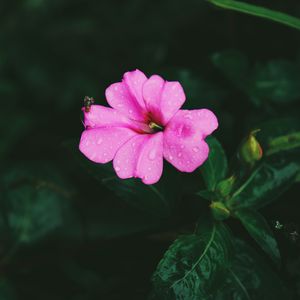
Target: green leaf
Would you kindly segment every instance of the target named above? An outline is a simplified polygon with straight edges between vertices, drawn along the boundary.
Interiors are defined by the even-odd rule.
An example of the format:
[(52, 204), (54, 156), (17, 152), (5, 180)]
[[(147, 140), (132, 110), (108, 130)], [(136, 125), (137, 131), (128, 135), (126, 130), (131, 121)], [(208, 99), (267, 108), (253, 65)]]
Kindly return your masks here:
[(238, 86), (244, 85), (244, 80), (242, 78), (246, 77), (249, 70), (249, 63), (248, 59), (244, 54), (239, 51), (229, 49), (231, 50), (227, 50), (220, 52), (214, 53), (211, 58), (213, 64), (232, 82)]
[(249, 95), (255, 102), (264, 102), (265, 100), (269, 100), (275, 103), (282, 104), (299, 100), (300, 96), (300, 92), (299, 88), (300, 82), (300, 70), (298, 65), (294, 63), (288, 61), (280, 60), (275, 61), (270, 61), (266, 64), (262, 65), (257, 65), (254, 70), (252, 76), (250, 76), (249, 85), (245, 90)]
[(32, 243), (46, 236), (50, 233), (63, 226), (67, 217), (66, 213), (73, 194), (69, 187), (56, 169), (49, 165), (38, 162), (39, 163), (30, 162), (30, 163), (12, 167), (6, 172), (1, 181), (1, 186), (3, 190), (3, 196), (1, 204), (2, 215), (10, 238), (16, 243)]
[(182, 191), (181, 186), (179, 183), (177, 175), (174, 176), (173, 173), (167, 172), (168, 168), (165, 168), (163, 176), (157, 184), (153, 185), (146, 185), (141, 182), (140, 179), (127, 179), (125, 180), (118, 178), (111, 164), (97, 164), (90, 161), (79, 152), (78, 147), (78, 142), (73, 140), (65, 142), (65, 145), (78, 163), (88, 173), (96, 179), (103, 185), (109, 189), (113, 194), (134, 207), (162, 219), (168, 217), (171, 212), (172, 201), (176, 201)]
[(260, 208), (275, 200), (293, 184), (299, 171), (299, 163), (288, 161), (287, 157), (283, 156), (271, 160), (265, 161), (258, 165), (252, 172), (243, 184), (233, 193), (232, 198), (227, 202), (230, 209), (247, 208)]
[(215, 199), (215, 197), (216, 197), (214, 192), (206, 190), (200, 190), (202, 191), (198, 191), (196, 194), (201, 197), (205, 199), (205, 200), (209, 200), (210, 201)]
[(16, 299), (16, 294), (15, 296), (14, 288), (11, 284), (10, 282), (3, 278), (0, 278), (0, 299), (3, 300), (12, 300)]
[(178, 238), (170, 247), (159, 264), (153, 276), (154, 293), (153, 295), (154, 299), (179, 299), (183, 300), (209, 299), (211, 292), (217, 287), (219, 279), (224, 275), (224, 271), (228, 265), (231, 251), (230, 236), (224, 224), (217, 223), (212, 226), (199, 225), (198, 230), (199, 234), (191, 234)]
[(206, 186), (209, 191), (214, 191), (217, 185), (221, 180), (225, 178), (227, 171), (228, 165), (226, 156), (224, 151), (221, 145), (216, 138), (211, 136), (206, 139), (210, 149), (209, 156), (207, 160), (201, 168), (202, 175), (205, 182)]
[(247, 14), (262, 18), (271, 20), (288, 26), (296, 29), (300, 30), (300, 19), (281, 12), (258, 6), (251, 4), (238, 1), (230, 0), (206, 0), (211, 3), (221, 8), (228, 9)]
[(219, 287), (215, 292), (215, 295), (211, 298), (214, 300), (245, 300), (268, 299), (277, 300), (290, 299), (289, 294), (283, 285), (276, 273), (273, 272), (266, 263), (264, 259), (257, 254), (253, 249), (240, 240), (234, 241), (235, 254), (224, 278), (224, 285)]
[(240, 183), (233, 193), (231, 198), (227, 202), (230, 208), (259, 208), (264, 206), (275, 200), (295, 182), (296, 177), (300, 170), (300, 148), (298, 144), (297, 136), (300, 131), (300, 124), (299, 120), (290, 118), (282, 119), (269, 121), (257, 126), (260, 130), (257, 134), (257, 138), (263, 150), (263, 158)]
[(267, 222), (262, 215), (254, 210), (248, 209), (242, 209), (235, 212), (235, 214), (242, 223), (246, 229), (253, 238), (261, 247), (273, 260), (278, 266), (280, 263), (280, 253), (278, 247), (277, 242), (274, 237), (273, 233)]
[[(257, 134), (257, 138), (264, 149), (264, 153), (266, 156), (283, 153), (300, 153), (299, 137), (300, 135), (300, 122), (298, 118), (279, 118), (263, 123), (257, 127), (261, 129)], [(292, 155), (290, 159), (295, 159)]]

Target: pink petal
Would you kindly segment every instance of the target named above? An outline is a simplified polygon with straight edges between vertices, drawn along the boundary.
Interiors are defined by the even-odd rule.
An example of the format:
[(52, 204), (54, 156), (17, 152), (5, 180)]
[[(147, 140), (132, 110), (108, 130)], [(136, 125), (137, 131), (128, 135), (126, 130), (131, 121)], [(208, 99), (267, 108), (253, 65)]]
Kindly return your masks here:
[(106, 126), (113, 127), (124, 127), (129, 128), (138, 132), (143, 132), (149, 130), (149, 126), (141, 122), (136, 121), (132, 120), (127, 117), (122, 113), (117, 110), (112, 108), (99, 105), (92, 105), (87, 113), (83, 107), (84, 117), (84, 125), (87, 127), (93, 128), (108, 127)]
[(153, 75), (146, 81), (143, 87), (143, 94), (144, 100), (148, 109), (157, 120), (161, 125), (165, 125), (175, 114), (178, 111), (185, 101), (185, 95), (182, 87), (179, 82), (171, 82), (165, 81), (161, 77), (157, 75)]
[(163, 167), (163, 134), (164, 133), (160, 132), (155, 134), (143, 134), (136, 136), (131, 139), (121, 147), (117, 153), (113, 162), (114, 168), (118, 176), (123, 179), (128, 178), (137, 177), (142, 179), (145, 184), (153, 184), (157, 182), (160, 178), (162, 173)]
[(137, 69), (138, 70), (127, 72), (125, 73), (123, 77), (123, 81), (128, 87), (131, 94), (136, 100), (142, 109), (145, 110), (145, 104), (143, 98), (142, 90), (143, 86), (147, 79), (147, 78), (144, 73)]
[(119, 82), (111, 85), (107, 88), (105, 93), (107, 101), (109, 105), (127, 116), (131, 119), (139, 121), (144, 121), (146, 114), (135, 98), (130, 92), (128, 86), (123, 82)]
[(207, 158), (209, 153), (209, 148), (204, 139), (208, 134), (213, 132), (218, 126), (217, 120), (214, 114), (210, 111), (206, 109), (202, 109), (200, 110), (180, 110), (170, 121), (164, 131), (164, 155), (165, 159), (182, 172), (192, 172), (201, 165), (202, 165)]
[(126, 125), (131, 124), (130, 120), (123, 114), (116, 110), (109, 107), (107, 107), (99, 105), (92, 105), (89, 112), (86, 112), (83, 107), (84, 117), (84, 125), (93, 128), (97, 127), (114, 126), (121, 126), (121, 127)]
[(115, 154), (120, 147), (128, 140), (136, 134), (135, 132), (130, 129), (126, 128), (116, 127), (105, 127), (101, 128), (94, 128), (85, 130), (82, 134), (79, 146), (80, 151), (88, 158), (93, 161), (99, 163), (106, 163), (110, 161), (114, 158)]

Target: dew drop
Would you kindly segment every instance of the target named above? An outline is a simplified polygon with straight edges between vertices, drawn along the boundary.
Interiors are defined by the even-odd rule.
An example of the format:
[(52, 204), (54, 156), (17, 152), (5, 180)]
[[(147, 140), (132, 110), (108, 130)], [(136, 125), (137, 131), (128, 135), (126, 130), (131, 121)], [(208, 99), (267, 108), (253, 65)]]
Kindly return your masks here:
[(102, 137), (101, 139), (100, 137), (97, 141), (97, 144), (100, 145), (103, 141)]
[(169, 158), (172, 162), (173, 159), (173, 156), (170, 155)]
[(182, 155), (182, 153), (180, 151), (177, 156), (180, 158)]
[(199, 150), (199, 148), (198, 147), (194, 147), (193, 150), (194, 152), (198, 152)]
[(119, 103), (118, 105), (117, 103), (117, 107), (121, 108), (122, 106), (123, 108), (123, 104)]
[(132, 114), (134, 112), (131, 110), (129, 110), (129, 114)]
[(154, 160), (156, 156), (156, 151), (157, 150), (153, 149), (149, 152), (149, 156), (148, 156), (150, 160)]
[(120, 167), (116, 166), (115, 169), (117, 172), (120, 171)]

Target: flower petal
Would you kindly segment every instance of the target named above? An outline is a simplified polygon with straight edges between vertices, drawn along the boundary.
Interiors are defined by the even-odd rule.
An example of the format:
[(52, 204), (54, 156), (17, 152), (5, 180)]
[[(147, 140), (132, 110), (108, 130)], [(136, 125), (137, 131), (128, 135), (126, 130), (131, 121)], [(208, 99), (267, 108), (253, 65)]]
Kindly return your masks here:
[(201, 165), (202, 165), (207, 158), (209, 153), (209, 148), (204, 139), (204, 138), (218, 127), (218, 123), (214, 114), (210, 111), (206, 109), (200, 110), (180, 110), (170, 121), (164, 131), (164, 155), (165, 159), (182, 172), (192, 172)]
[(142, 179), (145, 184), (153, 184), (157, 182), (160, 178), (162, 173), (163, 167), (163, 134), (162, 132), (154, 134), (144, 134), (136, 136), (131, 139), (121, 147), (117, 153), (113, 162), (114, 168), (118, 176), (123, 179), (128, 178), (137, 177)]
[(155, 134), (150, 135), (148, 141), (143, 146), (141, 150), (136, 170), (136, 176), (142, 179), (143, 183), (148, 184), (153, 184), (157, 182), (160, 178), (162, 174), (163, 168), (163, 134), (164, 133), (160, 132)]
[(123, 82), (127, 85), (129, 90), (131, 94), (136, 100), (142, 109), (145, 110), (145, 104), (143, 98), (142, 89), (144, 84), (147, 80), (147, 78), (144, 73), (137, 69), (134, 71), (126, 72), (123, 77)]
[(107, 163), (113, 159), (118, 149), (128, 140), (136, 134), (135, 132), (130, 129), (126, 128), (118, 127), (105, 127), (101, 128), (93, 128), (85, 130), (82, 134), (79, 146), (80, 151), (88, 158), (93, 161), (99, 163)]
[(117, 126), (121, 127), (132, 123), (126, 116), (115, 109), (112, 108), (99, 105), (92, 105), (87, 113), (83, 107), (84, 117), (84, 125), (93, 128), (98, 127), (113, 126)]
[(153, 75), (146, 81), (143, 87), (143, 94), (144, 100), (148, 109), (161, 125), (166, 125), (167, 123), (175, 114), (178, 111), (185, 101), (185, 94), (182, 87), (179, 82), (172, 82), (164, 81), (164, 79), (157, 75)]
[(135, 98), (131, 93), (126, 83), (122, 82), (118, 82), (110, 85), (106, 90), (105, 94), (107, 101), (109, 105), (127, 116), (131, 119), (139, 121), (144, 121), (146, 114)]

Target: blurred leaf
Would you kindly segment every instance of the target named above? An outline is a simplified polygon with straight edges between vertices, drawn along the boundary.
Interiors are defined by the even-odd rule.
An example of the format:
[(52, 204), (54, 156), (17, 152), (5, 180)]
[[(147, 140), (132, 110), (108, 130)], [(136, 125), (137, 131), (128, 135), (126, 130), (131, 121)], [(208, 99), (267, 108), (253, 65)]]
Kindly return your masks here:
[(0, 134), (1, 138), (0, 143), (0, 160), (7, 156), (9, 152), (13, 147), (17, 141), (21, 140), (24, 136), (32, 128), (35, 121), (32, 119), (32, 115), (28, 113), (17, 110), (13, 111), (7, 110), (1, 110), (0, 115)]
[[(4, 191), (4, 195), (1, 207), (4, 220), (9, 230), (9, 234), (16, 243), (30, 243), (38, 240), (58, 228), (63, 226), (64, 222), (67, 217), (68, 206), (72, 193), (62, 179), (58, 182), (55, 180), (61, 177), (53, 167), (40, 164), (39, 162), (38, 167), (32, 163), (26, 166), (22, 165), (9, 170), (2, 179), (1, 185)], [(44, 167), (47, 172), (42, 172)]]
[(202, 191), (197, 191), (199, 192), (195, 193), (206, 200), (214, 200), (215, 198), (215, 193), (211, 191), (205, 190), (200, 190)]
[(16, 299), (16, 296), (13, 287), (8, 281), (3, 278), (0, 278), (0, 299), (3, 300), (12, 300)]
[(248, 86), (247, 92), (252, 99), (256, 102), (264, 102), (265, 100), (269, 100), (275, 103), (280, 103), (282, 104), (294, 101), (300, 99), (300, 92), (299, 88), (300, 82), (300, 68), (294, 63), (287, 61), (280, 60), (276, 61), (271, 61), (264, 65), (257, 65), (253, 73), (252, 79), (250, 79), (249, 88)]
[(172, 69), (166, 72), (166, 78), (173, 78), (181, 83), (183, 87), (186, 94), (187, 99), (184, 105), (187, 109), (197, 109), (200, 107), (206, 107), (216, 111), (218, 102), (221, 102), (226, 94), (225, 90), (218, 85), (214, 82), (211, 82), (201, 76), (197, 73), (192, 72), (187, 69)]
[(154, 274), (152, 279), (154, 287), (153, 299), (185, 299), (189, 300), (196, 299), (209, 299), (212, 292), (219, 284), (218, 280), (223, 278), (224, 274), (224, 270), (228, 266), (230, 254), (230, 236), (225, 226), (221, 223), (217, 223), (212, 226), (203, 225), (199, 225), (198, 230), (199, 234), (192, 234), (180, 237), (172, 244), (160, 262)]
[(219, 7), (236, 11), (244, 13), (258, 17), (267, 19), (271, 20), (275, 22), (281, 23), (290, 27), (300, 30), (300, 19), (281, 12), (262, 7), (263, 6), (257, 6), (252, 4), (239, 1), (231, 0), (207, 0), (211, 3)]
[(238, 86), (244, 85), (244, 80), (247, 75), (249, 71), (249, 64), (248, 59), (245, 55), (240, 52), (236, 50), (223, 50), (225, 51), (214, 53), (211, 58), (214, 65), (231, 81)]
[(256, 299), (265, 300), (270, 299), (275, 300), (290, 299), (289, 294), (276, 274), (269, 268), (264, 259), (258, 256), (256, 252), (242, 241), (236, 240), (234, 245), (235, 251), (231, 265), (228, 267), (226, 275), (224, 279), (223, 287), (219, 287), (216, 291), (216, 295), (210, 299), (217, 300), (252, 300)]
[(274, 262), (278, 265), (280, 264), (280, 255), (278, 247), (277, 242), (274, 237), (273, 233), (267, 222), (262, 215), (254, 210), (247, 209), (236, 210), (235, 214), (242, 223), (248, 232), (267, 254), (272, 258)]
[(201, 168), (202, 175), (208, 190), (211, 191), (215, 190), (218, 183), (226, 176), (227, 170), (228, 165), (226, 156), (224, 151), (221, 145), (216, 138), (211, 136), (206, 139), (210, 149), (209, 156), (207, 160)]
[(84, 219), (83, 226), (85, 238), (92, 240), (122, 237), (151, 230), (158, 228), (161, 222), (155, 217), (121, 202), (121, 199), (115, 199), (111, 197), (107, 197), (104, 199), (98, 199), (94, 201), (87, 196), (88, 205), (84, 204), (80, 207), (81, 217)]
[(127, 179), (125, 180), (118, 178), (111, 164), (97, 164), (92, 162), (87, 159), (79, 152), (77, 143), (73, 141), (65, 142), (65, 145), (74, 156), (78, 163), (89, 173), (109, 189), (117, 196), (131, 205), (141, 210), (161, 218), (164, 218), (170, 215), (171, 209), (171, 205), (179, 195), (178, 190), (179, 192), (178, 178), (171, 173), (167, 173), (165, 168), (163, 176), (157, 184), (153, 185), (145, 185), (138, 179)]

